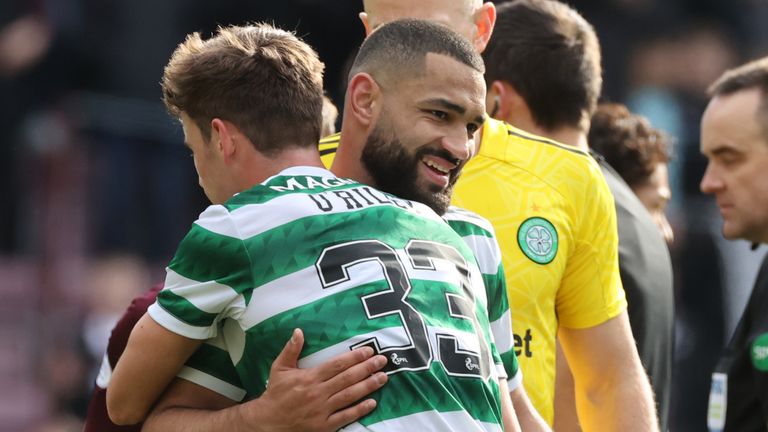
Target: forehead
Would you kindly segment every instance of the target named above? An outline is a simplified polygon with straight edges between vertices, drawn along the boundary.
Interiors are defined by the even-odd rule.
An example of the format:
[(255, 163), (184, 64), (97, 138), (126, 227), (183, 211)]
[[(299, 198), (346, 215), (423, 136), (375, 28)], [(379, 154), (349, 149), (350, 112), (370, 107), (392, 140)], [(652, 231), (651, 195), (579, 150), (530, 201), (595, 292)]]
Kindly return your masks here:
[(408, 18), (421, 19), (440, 23), (450, 27), (472, 22), (472, 15), (474, 11), (474, 0), (370, 0), (366, 2), (365, 12), (369, 15), (370, 24), (374, 27), (399, 19)]
[(485, 84), (482, 74), (474, 69), (446, 55), (431, 53), (427, 53), (424, 69), (421, 74), (409, 74), (408, 78), (396, 81), (398, 89), (394, 92), (397, 97), (413, 98), (418, 100), (431, 99), (443, 99), (462, 106), (468, 110), (484, 112)]
[(702, 118), (701, 130), (702, 152), (707, 153), (724, 146), (736, 149), (746, 150), (752, 145), (762, 144), (768, 146), (764, 131), (765, 125), (759, 124), (762, 116), (758, 117), (758, 109), (762, 101), (762, 97), (758, 88), (738, 91), (732, 94), (715, 96), (710, 102)]

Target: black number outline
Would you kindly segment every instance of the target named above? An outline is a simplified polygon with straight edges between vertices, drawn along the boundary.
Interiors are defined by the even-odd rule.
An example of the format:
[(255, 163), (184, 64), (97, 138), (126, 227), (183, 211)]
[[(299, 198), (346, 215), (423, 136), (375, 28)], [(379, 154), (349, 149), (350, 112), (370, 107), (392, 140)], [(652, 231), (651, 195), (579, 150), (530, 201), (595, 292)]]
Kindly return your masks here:
[(444, 365), (447, 373), (452, 376), (473, 377), (479, 376), (485, 379), (490, 378), (491, 351), (482, 332), (480, 324), (475, 313), (475, 296), (470, 286), (469, 268), (465, 259), (455, 248), (441, 243), (419, 240), (411, 240), (406, 247), (406, 252), (414, 269), (431, 270), (436, 270), (434, 260), (439, 259), (447, 261), (455, 266), (460, 276), (460, 287), (462, 295), (451, 293), (445, 293), (446, 302), (448, 306), (450, 316), (456, 318), (470, 321), (479, 342), (480, 352), (460, 348), (458, 339), (454, 335), (446, 334), (437, 334), (438, 351), (439, 361)]
[[(349, 268), (362, 263), (373, 261), (379, 263), (387, 283), (387, 289), (360, 297), (368, 320), (394, 314), (398, 314), (409, 343), (404, 345), (381, 347), (378, 337), (372, 337), (351, 346), (350, 350), (366, 345), (389, 358), (384, 371), (389, 374), (405, 371), (417, 371), (429, 368), (435, 356), (425, 321), (422, 316), (407, 300), (412, 287), (402, 260), (394, 249), (378, 240), (359, 240), (331, 246), (323, 250), (315, 264), (323, 289), (328, 289), (350, 280)], [(421, 240), (410, 240), (406, 246), (405, 251), (414, 269), (436, 271), (434, 261), (439, 259), (447, 261), (455, 266), (460, 276), (459, 281), (461, 294), (444, 293), (450, 317), (470, 321), (478, 339), (480, 352), (460, 348), (457, 337), (450, 334), (436, 333), (437, 355), (447, 374), (453, 376), (488, 379), (491, 374), (491, 350), (481, 330), (480, 324), (475, 313), (475, 296), (471, 289), (467, 262), (455, 248), (444, 244)], [(393, 307), (393, 301), (397, 301), (397, 307)]]
[[(378, 240), (360, 240), (337, 245), (324, 249), (315, 265), (324, 289), (329, 288), (350, 280), (348, 268), (361, 263), (373, 261), (379, 262), (387, 282), (388, 289), (361, 297), (368, 320), (398, 313), (409, 343), (405, 345), (381, 347), (377, 337), (370, 338), (349, 347), (353, 349), (363, 346), (370, 346), (376, 352), (387, 356), (389, 363), (382, 369), (388, 373), (403, 371), (416, 371), (428, 369), (434, 357), (429, 339), (429, 334), (422, 316), (406, 299), (412, 288), (403, 263), (394, 249)], [(386, 307), (391, 304), (395, 296), (399, 307)]]

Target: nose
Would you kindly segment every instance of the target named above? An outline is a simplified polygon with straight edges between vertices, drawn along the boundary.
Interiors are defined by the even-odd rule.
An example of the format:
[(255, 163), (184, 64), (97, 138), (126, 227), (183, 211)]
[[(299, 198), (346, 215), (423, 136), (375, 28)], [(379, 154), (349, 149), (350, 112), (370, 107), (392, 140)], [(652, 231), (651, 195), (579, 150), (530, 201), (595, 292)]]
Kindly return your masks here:
[(723, 183), (715, 171), (711, 162), (707, 166), (707, 167), (700, 183), (700, 189), (703, 193), (707, 194), (711, 194), (715, 193), (723, 188)]
[(444, 137), (442, 143), (443, 148), (449, 152), (454, 157), (462, 161), (468, 160), (473, 154), (475, 145), (474, 140), (467, 135), (467, 131), (465, 129), (459, 133), (453, 133)]

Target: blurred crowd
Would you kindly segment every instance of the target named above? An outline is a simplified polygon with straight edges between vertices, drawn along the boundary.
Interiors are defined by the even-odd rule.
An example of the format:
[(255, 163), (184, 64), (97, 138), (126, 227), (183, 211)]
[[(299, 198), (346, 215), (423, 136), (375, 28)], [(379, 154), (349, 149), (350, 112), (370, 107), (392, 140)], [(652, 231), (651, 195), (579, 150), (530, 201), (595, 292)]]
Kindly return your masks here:
[[(326, 66), (326, 92), (338, 106), (343, 100), (346, 66), (365, 34), (356, 14), (362, 9), (359, 1), (292, 0), (280, 2), (240, 2), (232, 0), (4, 0), (0, 5), (0, 191), (4, 198), (0, 212), (0, 321), (0, 431), (78, 431), (111, 327), (133, 297), (160, 280), (177, 244), (205, 204), (191, 160), (185, 157), (180, 126), (162, 108), (159, 82), (164, 64), (177, 44), (191, 31), (211, 32), (220, 24), (266, 21), (294, 31), (317, 49)], [(674, 143), (669, 168), (672, 201), (666, 212), (675, 234), (671, 247), (675, 279), (676, 339), (671, 429), (677, 431), (704, 431), (710, 373), (743, 308), (764, 250), (752, 251), (746, 242), (724, 242), (720, 235), (720, 221), (711, 198), (702, 196), (698, 186), (706, 163), (699, 153), (699, 120), (707, 102), (706, 87), (725, 70), (749, 59), (768, 54), (768, 2), (757, 0), (580, 0), (569, 2), (595, 26), (602, 46), (604, 69), (603, 100), (623, 103), (669, 135)]]

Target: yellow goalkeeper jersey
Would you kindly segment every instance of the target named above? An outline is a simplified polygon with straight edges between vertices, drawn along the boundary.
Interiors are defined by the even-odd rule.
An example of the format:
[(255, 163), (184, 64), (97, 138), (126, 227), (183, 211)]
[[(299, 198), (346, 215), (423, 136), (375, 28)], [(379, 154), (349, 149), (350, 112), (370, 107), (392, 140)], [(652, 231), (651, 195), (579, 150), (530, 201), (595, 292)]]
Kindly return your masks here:
[(590, 328), (611, 319), (626, 309), (626, 302), (618, 267), (618, 238), (614, 202), (597, 162), (588, 153), (528, 133), (502, 122), (490, 118), (484, 126), (479, 153), (466, 165), (454, 191), (453, 204), (475, 212), (492, 222), (501, 248), (510, 304), (513, 312), (513, 329), (516, 349), (527, 392), (543, 417), (552, 425), (555, 376), (555, 341), (558, 323), (568, 328)]

